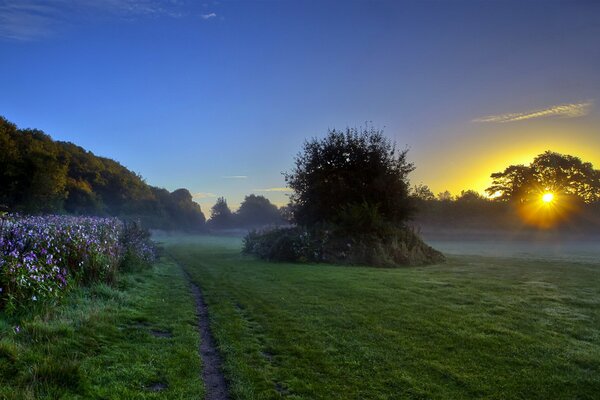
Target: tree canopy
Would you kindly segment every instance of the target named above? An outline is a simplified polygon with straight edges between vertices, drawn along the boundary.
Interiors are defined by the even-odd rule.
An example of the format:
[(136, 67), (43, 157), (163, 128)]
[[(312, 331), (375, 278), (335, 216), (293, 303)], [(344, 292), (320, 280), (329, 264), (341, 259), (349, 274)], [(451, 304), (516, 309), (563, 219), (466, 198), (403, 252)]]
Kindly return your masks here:
[(235, 215), (236, 225), (243, 227), (256, 227), (270, 225), (281, 224), (283, 219), (279, 209), (266, 198), (262, 196), (252, 194), (245, 197)]
[(392, 224), (403, 224), (411, 215), (414, 209), (409, 197), (409, 184), (407, 176), (415, 168), (407, 160), (407, 150), (398, 151), (393, 143), (383, 135), (382, 131), (373, 128), (361, 129), (348, 128), (344, 131), (330, 130), (325, 138), (320, 140), (315, 138), (306, 142), (295, 160), (295, 168), (285, 175), (286, 182), (293, 191), (291, 198), (292, 211), (295, 222), (303, 226), (312, 226), (324, 223), (338, 223), (350, 214), (361, 214), (359, 220), (363, 217), (386, 221)]
[(233, 214), (229, 207), (225, 198), (223, 197), (219, 197), (216, 202), (211, 209), (211, 217), (209, 221), (211, 227), (218, 229), (225, 229), (233, 227)]
[(174, 229), (203, 229), (205, 219), (199, 205), (193, 202), (191, 194), (183, 188), (170, 193), (166, 190), (150, 186), (140, 176), (113, 160), (97, 156), (72, 143), (53, 141), (49, 136), (38, 130), (19, 128), (0, 116), (0, 202), (10, 210), (26, 213), (64, 213), (92, 215), (108, 215), (126, 218), (133, 217), (139, 219), (149, 228)]
[(546, 151), (536, 157), (530, 165), (511, 165), (501, 172), (491, 174), (492, 184), (485, 192), (501, 201), (507, 201), (526, 202), (533, 198), (537, 199), (541, 193), (550, 192), (560, 195), (573, 196), (587, 203), (592, 203), (600, 200), (600, 171), (594, 169), (592, 164), (588, 162), (583, 162), (580, 158), (569, 155), (565, 155), (550, 151)]

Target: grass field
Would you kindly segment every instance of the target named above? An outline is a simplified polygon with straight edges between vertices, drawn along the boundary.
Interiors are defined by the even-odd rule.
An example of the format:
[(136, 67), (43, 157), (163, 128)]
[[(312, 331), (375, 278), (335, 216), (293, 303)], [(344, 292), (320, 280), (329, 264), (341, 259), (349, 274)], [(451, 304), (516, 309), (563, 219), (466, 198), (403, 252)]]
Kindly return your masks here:
[[(200, 377), (200, 362), (198, 356), (198, 334), (196, 328), (196, 311), (188, 284), (181, 269), (171, 263), (161, 261), (151, 271), (123, 274), (117, 287), (98, 285), (85, 289), (78, 289), (71, 293), (64, 304), (47, 315), (36, 314), (9, 319), (0, 314), (0, 399), (189, 399), (202, 398), (204, 391)], [(14, 332), (18, 323), (19, 333)]]
[[(590, 257), (576, 261), (541, 259), (537, 256), (513, 258), (450, 255), (447, 264), (427, 267), (394, 269), (267, 263), (240, 255), (240, 238), (190, 237), (162, 238), (167, 254), (152, 270), (124, 274), (116, 287), (97, 285), (72, 292), (65, 303), (50, 313), (10, 318), (0, 315), (0, 399), (200, 399), (204, 397), (195, 304), (184, 271), (202, 288), (216, 342), (221, 352), (232, 399), (468, 399), (597, 399), (600, 392), (600, 265)], [(457, 253), (458, 242), (449, 247)]]
[(445, 265), (400, 269), (381, 269), (319, 265), (272, 264), (241, 256), (239, 239), (198, 238), (170, 240), (166, 250), (202, 288), (209, 308), (212, 328), (224, 359), (225, 372), (234, 399), (400, 399), (404, 398), (569, 399), (596, 399), (600, 390), (600, 265), (591, 263), (473, 256), (451, 256)]

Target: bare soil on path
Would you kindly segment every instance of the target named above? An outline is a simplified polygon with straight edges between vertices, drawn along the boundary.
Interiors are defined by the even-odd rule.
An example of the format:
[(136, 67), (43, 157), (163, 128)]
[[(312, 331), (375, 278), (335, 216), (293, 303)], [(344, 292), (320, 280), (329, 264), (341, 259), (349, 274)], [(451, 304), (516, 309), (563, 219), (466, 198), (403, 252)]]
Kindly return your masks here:
[(215, 343), (209, 324), (208, 309), (204, 300), (200, 287), (194, 283), (189, 275), (182, 266), (178, 264), (183, 270), (191, 286), (192, 293), (195, 299), (198, 318), (198, 328), (200, 335), (200, 345), (199, 352), (202, 363), (202, 377), (205, 389), (205, 400), (229, 400), (227, 383), (221, 369), (222, 363), (221, 357)]

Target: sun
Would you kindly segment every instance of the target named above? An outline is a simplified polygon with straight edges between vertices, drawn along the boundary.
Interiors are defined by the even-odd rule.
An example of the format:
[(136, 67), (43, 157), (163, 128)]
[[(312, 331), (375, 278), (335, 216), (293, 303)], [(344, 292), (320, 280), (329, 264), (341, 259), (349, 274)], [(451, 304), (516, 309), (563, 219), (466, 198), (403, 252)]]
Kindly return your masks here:
[(554, 194), (549, 192), (542, 194), (542, 201), (545, 203), (551, 203), (554, 199)]

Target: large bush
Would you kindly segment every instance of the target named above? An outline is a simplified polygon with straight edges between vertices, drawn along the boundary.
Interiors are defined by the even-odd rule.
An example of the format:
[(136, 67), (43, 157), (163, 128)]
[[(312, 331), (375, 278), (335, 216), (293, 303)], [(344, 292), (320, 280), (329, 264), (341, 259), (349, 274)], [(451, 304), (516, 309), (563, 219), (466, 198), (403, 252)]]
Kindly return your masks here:
[(287, 184), (293, 191), (291, 198), (291, 206), (294, 220), (298, 225), (309, 227), (326, 223), (338, 223), (347, 216), (348, 212), (366, 210), (372, 215), (372, 221), (383, 220), (394, 225), (401, 225), (410, 218), (414, 209), (409, 193), (408, 175), (415, 167), (407, 161), (407, 151), (398, 151), (393, 143), (384, 136), (382, 132), (373, 128), (360, 130), (348, 128), (345, 132), (331, 130), (325, 138), (307, 141), (295, 160), (295, 168), (289, 173), (285, 175)]
[(425, 264), (442, 261), (444, 257), (426, 244), (405, 224), (414, 211), (413, 200), (409, 192), (408, 174), (415, 168), (407, 160), (407, 151), (397, 151), (394, 144), (379, 131), (372, 128), (360, 130), (347, 128), (345, 132), (333, 130), (322, 140), (314, 139), (305, 143), (303, 149), (295, 159), (295, 168), (286, 175), (287, 184), (293, 191), (289, 208), (297, 227), (293, 228), (249, 233), (244, 242), (244, 252), (256, 255), (264, 259), (282, 261), (308, 261), (386, 266)]
[(444, 261), (443, 255), (423, 242), (417, 234), (410, 228), (396, 229), (392, 231), (385, 237), (371, 233), (356, 235), (340, 234), (340, 230), (321, 229), (310, 231), (300, 227), (280, 228), (260, 232), (256, 231), (251, 232), (244, 238), (243, 247), (243, 253), (251, 254), (270, 261), (297, 262), (322, 262), (338, 264), (367, 265), (390, 267), (401, 265), (419, 265), (435, 263)]

